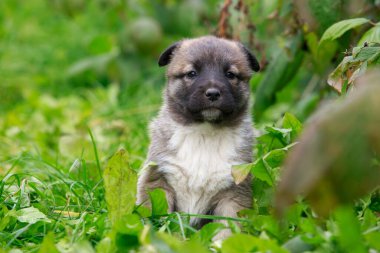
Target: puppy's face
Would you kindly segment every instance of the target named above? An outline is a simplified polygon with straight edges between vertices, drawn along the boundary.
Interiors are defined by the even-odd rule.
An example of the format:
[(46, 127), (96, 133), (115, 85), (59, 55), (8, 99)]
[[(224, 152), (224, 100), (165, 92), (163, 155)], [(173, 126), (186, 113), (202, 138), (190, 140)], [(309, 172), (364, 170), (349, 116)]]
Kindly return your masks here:
[(186, 124), (197, 122), (208, 122), (216, 124), (227, 123), (232, 123), (241, 117), (247, 110), (250, 92), (248, 83), (253, 71), (259, 71), (259, 66), (255, 57), (244, 47), (240, 43), (210, 36), (193, 39), (180, 41), (167, 49), (161, 56), (159, 60), (159, 65), (162, 66), (169, 64), (167, 73), (168, 83), (166, 90), (166, 100), (169, 111), (174, 115), (177, 120)]

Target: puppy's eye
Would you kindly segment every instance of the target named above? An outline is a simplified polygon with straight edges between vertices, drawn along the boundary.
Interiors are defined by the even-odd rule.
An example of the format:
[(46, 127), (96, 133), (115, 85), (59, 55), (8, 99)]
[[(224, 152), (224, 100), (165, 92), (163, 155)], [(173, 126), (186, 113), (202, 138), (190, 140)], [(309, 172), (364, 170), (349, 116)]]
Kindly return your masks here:
[(236, 74), (232, 73), (234, 72), (229, 71), (225, 73), (226, 77), (231, 80), (235, 79), (237, 77)]
[(197, 76), (197, 72), (195, 71), (188, 71), (190, 72), (186, 73), (186, 77), (190, 79), (192, 79)]

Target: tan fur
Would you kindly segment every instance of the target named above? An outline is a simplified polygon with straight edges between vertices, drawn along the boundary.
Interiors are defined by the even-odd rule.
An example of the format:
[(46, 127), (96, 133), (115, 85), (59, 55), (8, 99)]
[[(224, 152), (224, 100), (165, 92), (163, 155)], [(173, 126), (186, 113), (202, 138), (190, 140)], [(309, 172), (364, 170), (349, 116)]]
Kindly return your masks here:
[[(138, 184), (138, 198), (137, 203), (149, 204), (147, 192), (156, 188), (161, 188), (165, 191), (169, 206), (169, 212), (178, 211), (203, 214), (212, 214), (220, 216), (237, 217), (237, 213), (241, 210), (252, 206), (251, 176), (237, 186), (233, 181), (231, 170), (232, 165), (252, 162), (252, 154), (253, 132), (249, 106), (249, 80), (253, 72), (246, 51), (243, 50), (242, 45), (235, 42), (210, 36), (184, 40), (174, 46), (160, 58), (160, 66), (165, 65), (169, 62), (167, 73), (168, 84), (164, 94), (164, 103), (157, 118), (150, 124), (151, 142), (147, 162), (155, 162), (158, 166), (152, 166), (141, 172)], [(221, 91), (221, 102), (215, 105), (206, 99), (201, 91), (209, 87), (218, 87)], [(203, 76), (198, 79), (182, 77), (191, 70), (208, 69), (202, 72)], [(208, 221), (193, 218), (190, 223), (198, 228)], [(227, 79), (223, 71), (230, 71), (240, 78)], [(202, 110), (197, 114), (191, 114), (192, 107), (198, 108), (198, 104)], [(225, 231), (216, 238), (224, 238), (231, 232)], [(217, 117), (223, 117), (219, 122)]]

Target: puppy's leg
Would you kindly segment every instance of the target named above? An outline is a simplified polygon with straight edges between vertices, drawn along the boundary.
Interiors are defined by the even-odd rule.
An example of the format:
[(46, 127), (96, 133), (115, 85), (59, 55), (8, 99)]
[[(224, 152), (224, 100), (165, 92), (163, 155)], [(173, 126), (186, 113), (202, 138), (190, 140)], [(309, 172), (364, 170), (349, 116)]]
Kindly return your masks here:
[[(234, 185), (216, 195), (214, 199), (214, 203), (216, 203), (213, 213), (214, 215), (219, 216), (231, 217), (235, 218), (237, 217), (237, 213), (243, 209), (252, 208), (252, 198), (251, 179), (250, 177), (238, 185)], [(231, 231), (229, 228), (223, 230), (219, 233), (212, 239), (215, 241), (220, 239), (224, 239), (231, 235)], [(228, 222), (225, 220), (217, 221), (227, 226)]]
[[(214, 215), (218, 216), (233, 217), (233, 218), (237, 217), (237, 212), (245, 208), (241, 206), (237, 204), (237, 203), (230, 199), (222, 199), (218, 204), (214, 211)], [(213, 239), (215, 241), (220, 239), (224, 239), (230, 236), (231, 235), (231, 231), (229, 228), (225, 228), (216, 235)], [(227, 227), (228, 225), (228, 221), (226, 220), (219, 220), (216, 222), (219, 222), (223, 224)]]
[(137, 192), (137, 204), (143, 204), (144, 206), (151, 207), (151, 205), (148, 194), (150, 190), (151, 191), (157, 188), (160, 188), (164, 190), (166, 194), (166, 198), (168, 203), (168, 212), (174, 212), (176, 209), (175, 198), (175, 194), (173, 188), (168, 184), (164, 174), (158, 171), (157, 167), (151, 167), (153, 168), (148, 168), (142, 172), (138, 179)]

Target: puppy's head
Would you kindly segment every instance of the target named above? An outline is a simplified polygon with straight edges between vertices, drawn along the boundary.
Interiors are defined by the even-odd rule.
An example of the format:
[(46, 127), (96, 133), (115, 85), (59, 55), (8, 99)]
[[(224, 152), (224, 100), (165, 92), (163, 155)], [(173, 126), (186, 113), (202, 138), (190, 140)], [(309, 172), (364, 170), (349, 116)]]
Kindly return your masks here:
[(170, 113), (174, 115), (175, 119), (185, 124), (200, 122), (209, 122), (215, 124), (230, 123), (234, 122), (243, 116), (247, 111), (250, 91), (248, 83), (253, 71), (258, 71), (260, 67), (256, 59), (241, 43), (218, 38), (211, 36), (207, 36), (194, 39), (183, 40), (174, 44), (164, 51), (161, 55), (158, 62), (159, 66), (169, 65), (167, 72), (168, 84), (166, 88), (166, 102)]

